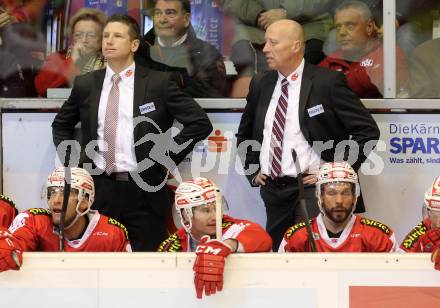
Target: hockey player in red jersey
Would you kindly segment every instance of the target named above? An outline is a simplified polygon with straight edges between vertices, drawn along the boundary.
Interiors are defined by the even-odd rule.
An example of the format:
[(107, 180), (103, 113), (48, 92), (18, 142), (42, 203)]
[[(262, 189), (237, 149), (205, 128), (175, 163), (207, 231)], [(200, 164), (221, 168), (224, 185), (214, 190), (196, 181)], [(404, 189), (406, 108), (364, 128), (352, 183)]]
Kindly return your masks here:
[[(393, 231), (385, 224), (353, 214), (359, 193), (359, 187), (357, 174), (347, 162), (338, 163), (333, 162), (325, 164), (320, 168), (316, 185), (316, 193), (321, 213), (311, 220), (311, 227), (317, 252), (393, 252), (397, 247)], [(288, 229), (279, 248), (279, 252), (312, 252), (305, 223), (301, 222)]]
[(406, 235), (400, 246), (401, 249), (406, 252), (432, 252), (432, 259), (435, 264), (435, 269), (440, 270), (440, 176), (435, 179), (435, 180), (430, 187), (425, 193), (424, 197), (423, 212), (423, 220)]
[(246, 220), (236, 219), (222, 214), (222, 240), (214, 239), (216, 235), (216, 200), (222, 199), (220, 190), (211, 180), (203, 178), (196, 179), (183, 182), (178, 186), (175, 196), (175, 205), (183, 227), (166, 239), (159, 247), (158, 252), (196, 252), (197, 257), (193, 267), (195, 274), (194, 280), (197, 297), (202, 298), (203, 293), (210, 295), (222, 290), (223, 284), (223, 274), (225, 259), (230, 253), (243, 253), (266, 252), (271, 251), (272, 240), (262, 227), (255, 223)]
[[(125, 227), (115, 220), (90, 209), (94, 199), (94, 183), (92, 178), (86, 170), (79, 168), (71, 168), (71, 188), (65, 218), (64, 245), (66, 252), (108, 252), (131, 251)], [(47, 179), (47, 201), (49, 209), (33, 208), (25, 211), (17, 215), (8, 230), (0, 230), (0, 271), (11, 269), (17, 269), (21, 262), (21, 251), (47, 251), (52, 252), (59, 251), (59, 228), (63, 198), (64, 182), (64, 168), (60, 167), (54, 170)]]
[(0, 227), (8, 228), (12, 222), (17, 213), (17, 208), (16, 210), (15, 204), (11, 199), (3, 195), (0, 195)]

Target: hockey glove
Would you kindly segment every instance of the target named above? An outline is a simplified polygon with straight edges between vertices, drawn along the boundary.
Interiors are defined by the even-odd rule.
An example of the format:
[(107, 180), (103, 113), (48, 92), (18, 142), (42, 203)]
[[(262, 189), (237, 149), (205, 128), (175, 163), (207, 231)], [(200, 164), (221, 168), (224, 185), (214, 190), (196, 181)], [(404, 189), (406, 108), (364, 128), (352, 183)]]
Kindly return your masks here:
[(15, 247), (12, 234), (6, 229), (1, 228), (0, 231), (0, 272), (8, 270), (18, 270), (22, 263), (22, 252)]
[(435, 246), (440, 245), (440, 228), (434, 228), (427, 231), (420, 241), (420, 245), (422, 249), (423, 252), (432, 252)]
[(205, 291), (205, 295), (208, 296), (222, 290), (223, 286), (223, 275), (225, 262), (225, 258), (232, 252), (231, 248), (222, 242), (217, 240), (212, 240), (207, 236), (203, 236), (196, 249), (196, 253), (197, 257), (194, 264), (193, 269), (195, 273), (194, 280), (197, 298), (201, 299), (204, 291)]

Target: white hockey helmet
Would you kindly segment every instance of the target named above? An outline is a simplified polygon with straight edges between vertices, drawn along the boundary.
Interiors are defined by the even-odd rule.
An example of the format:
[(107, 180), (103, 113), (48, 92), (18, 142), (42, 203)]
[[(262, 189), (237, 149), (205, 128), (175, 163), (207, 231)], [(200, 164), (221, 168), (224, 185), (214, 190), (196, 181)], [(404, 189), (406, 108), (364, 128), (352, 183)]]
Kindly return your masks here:
[(438, 176), (431, 185), (431, 187), (425, 192), (424, 199), (424, 210), (435, 211), (440, 213), (440, 176)]
[(318, 200), (318, 204), (321, 210), (321, 194), (323, 191), (323, 185), (330, 183), (343, 182), (352, 183), (354, 186), (355, 199), (354, 203), (353, 210), (354, 211), (357, 200), (360, 194), (360, 190), (357, 173), (354, 170), (348, 163), (344, 162), (327, 162), (320, 167), (318, 174), (318, 179), (316, 185), (316, 196)]
[[(95, 192), (93, 179), (89, 173), (84, 169), (76, 167), (71, 167), (71, 189), (77, 190), (78, 194), (78, 202), (76, 207), (76, 211), (78, 216), (82, 216), (89, 212), (94, 200)], [(65, 179), (64, 167), (58, 167), (48, 176), (46, 185), (47, 199), (48, 204), (50, 196), (49, 192), (49, 188), (53, 187), (56, 188), (60, 188), (64, 187), (64, 177)], [(80, 212), (79, 206), (82, 200), (87, 197), (88, 199), (88, 207), (84, 212)]]
[[(208, 204), (215, 203), (217, 199), (222, 199), (222, 195), (220, 190), (212, 180), (200, 177), (182, 182), (177, 188), (175, 192), (175, 207), (179, 216), (184, 229), (189, 233), (192, 227), (193, 208), (196, 207)], [(189, 220), (184, 220), (183, 212), (185, 212)]]

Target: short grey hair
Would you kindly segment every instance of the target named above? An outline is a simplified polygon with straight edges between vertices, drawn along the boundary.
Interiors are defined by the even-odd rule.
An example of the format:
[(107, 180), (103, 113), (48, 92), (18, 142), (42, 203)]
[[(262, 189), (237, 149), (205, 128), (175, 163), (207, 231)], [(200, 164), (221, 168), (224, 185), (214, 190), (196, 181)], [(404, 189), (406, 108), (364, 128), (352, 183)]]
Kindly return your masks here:
[(352, 0), (353, 1), (346, 1), (336, 7), (335, 11), (335, 15), (340, 11), (352, 8), (355, 9), (360, 12), (361, 16), (366, 20), (374, 20), (373, 14), (367, 4), (364, 3), (364, 2)]

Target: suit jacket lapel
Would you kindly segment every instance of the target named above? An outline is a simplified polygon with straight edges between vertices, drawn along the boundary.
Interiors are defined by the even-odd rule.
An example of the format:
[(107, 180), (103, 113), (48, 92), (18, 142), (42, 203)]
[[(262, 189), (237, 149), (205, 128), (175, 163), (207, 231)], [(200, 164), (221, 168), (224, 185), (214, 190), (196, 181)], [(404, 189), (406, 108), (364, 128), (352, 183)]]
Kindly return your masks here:
[[(135, 70), (134, 89), (133, 100), (134, 98), (133, 105), (133, 120), (139, 115), (139, 107), (143, 104), (145, 97), (146, 90), (148, 77), (148, 70), (140, 65), (136, 65)], [(134, 133), (134, 143), (138, 140), (137, 138), (139, 130), (139, 125), (137, 125), (134, 130), (133, 135)]]
[(298, 111), (300, 127), (302, 132), (304, 136), (308, 141), (309, 137), (309, 133), (308, 130), (304, 129), (304, 123), (306, 115), (305, 113), (305, 109), (308, 99), (312, 86), (312, 82), (314, 67), (306, 62), (304, 67), (301, 85), (299, 100), (299, 107)]
[(90, 128), (90, 132), (91, 140), (97, 140), (98, 115), (99, 104), (104, 80), (106, 71), (104, 68), (103, 70), (95, 71), (93, 74), (94, 79), (93, 82), (90, 100), (89, 118)]

